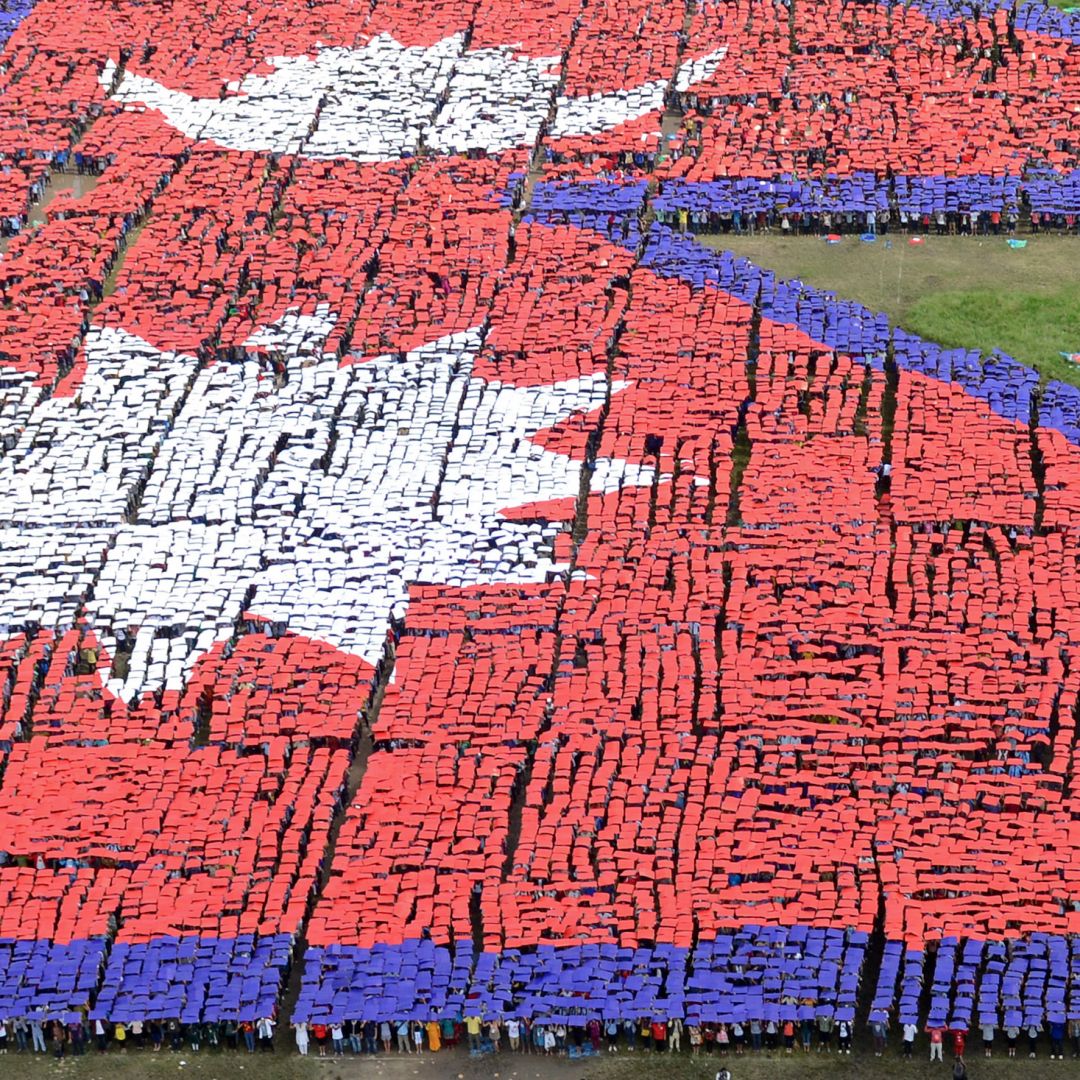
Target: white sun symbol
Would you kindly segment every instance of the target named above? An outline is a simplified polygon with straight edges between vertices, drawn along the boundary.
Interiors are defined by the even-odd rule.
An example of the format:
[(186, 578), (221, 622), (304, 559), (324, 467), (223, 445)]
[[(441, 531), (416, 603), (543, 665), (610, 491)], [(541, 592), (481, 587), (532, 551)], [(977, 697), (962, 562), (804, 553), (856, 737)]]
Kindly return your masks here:
[[(599, 375), (541, 387), (513, 387), (472, 376), (482, 336), (480, 328), (344, 369), (323, 347), (336, 318), (325, 306), (312, 314), (291, 313), (252, 336), (249, 346), (278, 354), (279, 372), (271, 379), (256, 358), (201, 366), (195, 357), (157, 349), (121, 329), (92, 329), (85, 340), (86, 374), (77, 396), (45, 399), (30, 378), (13, 375), (0, 384), (0, 437), (16, 446), (0, 459), (1, 587), (6, 588), (8, 626), (61, 626), (85, 614), (107, 650), (134, 633), (127, 678), (109, 687), (128, 700), (141, 691), (182, 687), (197, 657), (232, 635), (245, 612), (378, 662), (392, 621), (403, 616), (414, 583), (466, 586), (487, 582), (538, 582), (566, 569), (552, 562), (552, 542), (561, 524), (507, 520), (503, 509), (577, 496), (583, 463), (543, 449), (531, 437), (576, 412), (594, 410), (623, 387)], [(667, 80), (581, 98), (558, 96), (558, 57), (523, 57), (511, 46), (468, 50), (460, 33), (428, 47), (405, 47), (384, 33), (358, 48), (318, 48), (312, 56), (270, 58), (270, 73), (237, 80), (224, 98), (198, 99), (108, 63), (100, 78), (129, 109), (153, 108), (183, 134), (236, 150), (296, 153), (323, 159), (389, 160), (416, 152), (454, 153), (480, 146), (490, 152), (534, 144), (545, 119), (554, 138), (598, 131), (662, 109)], [(617, 460), (600, 460), (590, 480), (593, 492), (654, 483), (652, 470)], [(680, 90), (709, 77), (723, 58), (722, 50), (682, 65), (675, 79)]]
[[(425, 583), (463, 587), (489, 582), (542, 582), (567, 568), (552, 561), (552, 543), (563, 523), (507, 520), (502, 510), (579, 495), (583, 462), (541, 448), (531, 438), (574, 413), (596, 410), (627, 385), (594, 375), (539, 387), (511, 386), (472, 375), (483, 334), (479, 328), (439, 339), (404, 355), (388, 355), (346, 367), (323, 347), (336, 319), (324, 306), (312, 315), (291, 312), (249, 338), (250, 357), (201, 367), (194, 357), (162, 351), (125, 331), (93, 328), (86, 341), (87, 372), (79, 394), (42, 401), (16, 450), (0, 459), (0, 520), (24, 522), (10, 560), (32, 548), (36, 562), (54, 569), (57, 552), (82, 552), (88, 565), (109, 549), (83, 613), (108, 651), (130, 632), (136, 636), (127, 678), (109, 688), (127, 700), (146, 690), (182, 688), (197, 657), (232, 635), (243, 615), (258, 616), (377, 663), (393, 620), (405, 615), (411, 585)], [(654, 483), (654, 471), (616, 459), (599, 459), (591, 476), (591, 491)], [(25, 592), (55, 587), (51, 577), (24, 576), (8, 592), (13, 617), (27, 617)], [(279, 364), (273, 373), (257, 353), (269, 352)], [(129, 512), (141, 487), (136, 515)], [(87, 576), (75, 565), (75, 582)]]
[[(230, 85), (231, 94), (222, 98), (196, 98), (126, 70), (115, 87), (117, 69), (110, 60), (100, 78), (120, 103), (159, 110), (169, 124), (192, 139), (210, 140), (227, 149), (283, 153), (371, 162), (396, 159), (423, 149), (448, 154), (480, 148), (490, 153), (533, 144), (554, 103), (556, 112), (549, 133), (555, 139), (605, 130), (662, 109), (668, 80), (654, 80), (635, 87), (581, 97), (554, 96), (559, 81), (557, 56), (519, 56), (512, 45), (466, 51), (464, 34), (450, 36), (428, 47), (406, 47), (382, 33), (359, 48), (319, 48), (314, 56), (269, 57), (273, 71), (266, 75), (251, 74)], [(723, 49), (683, 64), (675, 78), (680, 91), (710, 77), (727, 51)]]

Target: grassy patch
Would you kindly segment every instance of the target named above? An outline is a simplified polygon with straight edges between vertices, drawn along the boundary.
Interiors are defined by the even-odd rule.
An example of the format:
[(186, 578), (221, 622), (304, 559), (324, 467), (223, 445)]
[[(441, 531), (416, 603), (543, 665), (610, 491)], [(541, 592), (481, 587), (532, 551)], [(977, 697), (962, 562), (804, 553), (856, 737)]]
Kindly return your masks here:
[(1080, 369), (1057, 355), (1063, 351), (1080, 351), (1080, 284), (1072, 283), (1057, 291), (1039, 295), (986, 289), (942, 293), (926, 296), (912, 305), (905, 318), (907, 328), (929, 339), (951, 347), (975, 348), (985, 353), (997, 347), (1038, 369), (1050, 378), (1077, 383), (1080, 379)]
[[(11, 1080), (218, 1080), (363, 1080), (372, 1076), (390, 1080), (493, 1080), (494, 1076), (509, 1080), (713, 1080), (722, 1062), (728, 1066), (735, 1080), (943, 1080), (951, 1074), (951, 1062), (930, 1064), (925, 1037), (917, 1043), (918, 1054), (910, 1061), (902, 1059), (894, 1042), (879, 1060), (863, 1036), (851, 1056), (773, 1053), (720, 1059), (718, 1055), (690, 1059), (689, 1055), (622, 1053), (581, 1062), (563, 1058), (505, 1053), (474, 1059), (460, 1051), (417, 1056), (392, 1054), (372, 1059), (357, 1057), (302, 1058), (287, 1052), (252, 1056), (232, 1052), (168, 1053), (93, 1054), (56, 1063), (51, 1057), (10, 1054), (0, 1062), (0, 1074)], [(967, 1056), (970, 1080), (1049, 1080), (1076, 1074), (1075, 1063), (1050, 1062), (1045, 1040), (1036, 1061), (1028, 1061), (1024, 1052), (1015, 1060), (1006, 1059), (1003, 1045), (993, 1059), (987, 1061), (977, 1047)]]
[(49, 1056), (10, 1053), (0, 1060), (0, 1075), (6, 1080), (365, 1080), (374, 1076), (386, 1080), (458, 1080), (491, 1080), (505, 1062), (519, 1068), (507, 1068), (500, 1076), (547, 1080), (580, 1080), (581, 1068), (563, 1059), (523, 1058), (512, 1059), (510, 1055), (472, 1059), (465, 1052), (426, 1053), (422, 1056), (390, 1054), (373, 1059), (352, 1056), (319, 1058), (315, 1056), (302, 1057), (285, 1051), (254, 1055), (204, 1050), (200, 1052), (120, 1054), (112, 1051), (103, 1056), (91, 1052), (80, 1058), (69, 1057), (60, 1062)]
[[(841, 1058), (834, 1055), (802, 1054), (729, 1057), (724, 1061), (735, 1080), (893, 1080), (944, 1080), (952, 1075), (951, 1057), (944, 1064), (928, 1062), (928, 1052), (922, 1039), (917, 1057), (908, 1062), (892, 1046), (880, 1060), (869, 1051)], [(651, 1057), (638, 1054), (601, 1062), (589, 1074), (589, 1080), (643, 1080), (661, 1077), (665, 1080), (713, 1080), (721, 1064), (718, 1057), (703, 1057), (695, 1061), (685, 1057), (673, 1060), (657, 1055)], [(1075, 1072), (1074, 1068), (1057, 1061), (1050, 1062), (1045, 1046), (1042, 1055), (1034, 1061), (1028, 1061), (1025, 1054), (1010, 1061), (1002, 1051), (987, 1061), (978, 1048), (966, 1057), (970, 1080), (1013, 1080), (1020, 1075), (1029, 1080), (1044, 1080)]]
[(708, 236), (699, 238), (710, 247), (730, 250), (778, 273), (886, 313), (894, 324), (950, 347), (974, 348), (987, 353), (997, 347), (1051, 378), (1080, 385), (1080, 369), (1059, 357), (1061, 351), (1080, 351), (1080, 279), (1075, 270), (1080, 256), (1080, 241), (1072, 237), (1037, 236), (1030, 238), (1026, 249), (1013, 251), (1002, 238), (930, 237), (923, 246), (911, 247), (903, 235), (867, 244), (848, 236), (840, 245), (827, 245), (818, 237), (747, 236)]

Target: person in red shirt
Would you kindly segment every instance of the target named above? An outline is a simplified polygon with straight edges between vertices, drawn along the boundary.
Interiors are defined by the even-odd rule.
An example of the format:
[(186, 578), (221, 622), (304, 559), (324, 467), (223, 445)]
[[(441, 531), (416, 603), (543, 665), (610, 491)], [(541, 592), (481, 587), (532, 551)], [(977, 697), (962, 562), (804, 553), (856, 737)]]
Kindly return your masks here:
[(963, 1058), (966, 1044), (966, 1030), (957, 1028), (953, 1032), (953, 1046), (955, 1058), (959, 1059)]
[(651, 1032), (654, 1046), (657, 1051), (661, 1051), (665, 1048), (667, 1037), (667, 1025), (666, 1021), (660, 1020), (654, 1020), (651, 1026)]
[(945, 1029), (940, 1026), (932, 1026), (928, 1025), (925, 1030), (929, 1036), (930, 1042), (930, 1061), (938, 1060), (943, 1062), (943, 1040)]

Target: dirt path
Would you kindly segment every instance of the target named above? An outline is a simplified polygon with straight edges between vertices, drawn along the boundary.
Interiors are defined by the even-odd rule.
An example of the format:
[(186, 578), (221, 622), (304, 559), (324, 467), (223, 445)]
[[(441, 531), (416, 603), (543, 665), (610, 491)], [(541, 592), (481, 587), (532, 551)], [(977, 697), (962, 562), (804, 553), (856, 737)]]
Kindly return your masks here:
[[(282, 1032), (281, 1052), (270, 1055), (203, 1051), (196, 1053), (109, 1052), (105, 1057), (92, 1053), (58, 1062), (50, 1056), (8, 1054), (0, 1071), (6, 1080), (61, 1080), (137, 1080), (181, 1076), (203, 1080), (353, 1080), (374, 1076), (386, 1080), (505, 1080), (583, 1080), (594, 1072), (597, 1061), (572, 1061), (561, 1058), (509, 1053), (472, 1058), (464, 1050), (401, 1056), (395, 1053), (370, 1059), (362, 1057), (301, 1058), (298, 1054), (284, 1052), (286, 1033)], [(640, 1072), (641, 1077), (658, 1073)]]

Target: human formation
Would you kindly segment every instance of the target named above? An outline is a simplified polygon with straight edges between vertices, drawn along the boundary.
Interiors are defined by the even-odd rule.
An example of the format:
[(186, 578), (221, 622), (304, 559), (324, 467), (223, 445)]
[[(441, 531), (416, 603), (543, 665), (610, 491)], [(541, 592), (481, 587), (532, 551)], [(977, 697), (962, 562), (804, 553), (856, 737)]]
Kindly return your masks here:
[(0, 1023), (0, 1052), (50, 1055), (57, 1059), (112, 1052), (191, 1053), (234, 1052), (252, 1054), (277, 1051), (321, 1058), (435, 1053), (467, 1048), (472, 1056), (505, 1053), (576, 1058), (621, 1053), (670, 1053), (716, 1059), (807, 1054), (852, 1055), (852, 1049), (880, 1058), (893, 1053), (908, 1061), (928, 1047), (930, 1062), (951, 1060), (961, 1075), (967, 1056), (1039, 1059), (1049, 1050), (1049, 1060), (1080, 1059), (1080, 1020), (1052, 1022), (1046, 1031), (1041, 1024), (1012, 1024), (999, 1031), (993, 1024), (982, 1024), (977, 1032), (907, 1022), (896, 1032), (898, 1047), (890, 1043), (890, 1025), (886, 1019), (872, 1020), (856, 1044), (854, 1023), (825, 1016), (782, 1021), (754, 1019), (746, 1023), (685, 1025), (681, 1018), (604, 1021), (594, 1016), (582, 1022), (534, 1022), (527, 1017), (489, 1020), (473, 1015), (435, 1020), (297, 1022), (291, 1025), (292, 1046), (284, 1046), (274, 1018), (184, 1024), (174, 1021), (92, 1022), (81, 1016), (66, 1022), (19, 1019)]
[[(702, 246), (697, 231), (979, 232), (1075, 227), (1069, 109), (1078, 91), (1075, 23), (1043, 9), (709, 4), (681, 7), (398, 3), (359, 13), (227, 4), (211, 26), (123, 3), (108, 9), (39, 0), (5, 44), (0, 419), (0, 751), (0, 1016), (9, 1046), (30, 1052), (292, 1047), (309, 1054), (430, 1052), (448, 1045), (535, 1052), (847, 1053), (867, 1029), (877, 1049), (964, 1059), (978, 1033), (991, 1053), (1071, 1048), (1077, 998), (1074, 757), (1080, 392), (1005, 357), (941, 348), (903, 333), (881, 316)], [(94, 176), (83, 196), (56, 195), (35, 229), (28, 210), (72, 169)]]

